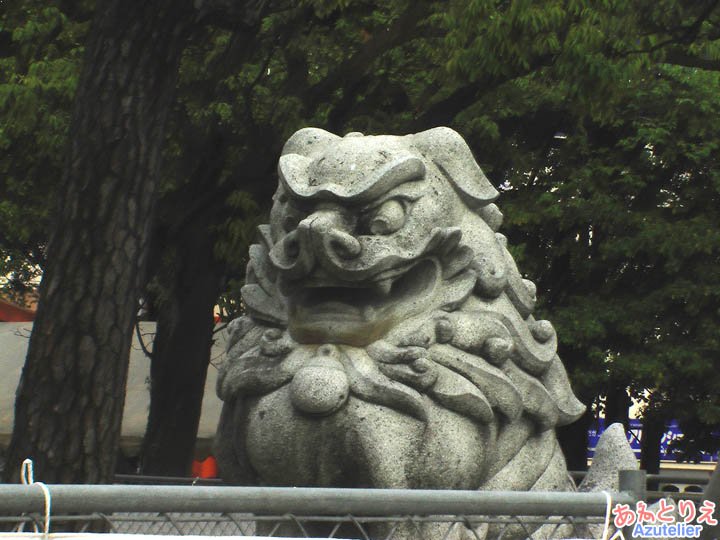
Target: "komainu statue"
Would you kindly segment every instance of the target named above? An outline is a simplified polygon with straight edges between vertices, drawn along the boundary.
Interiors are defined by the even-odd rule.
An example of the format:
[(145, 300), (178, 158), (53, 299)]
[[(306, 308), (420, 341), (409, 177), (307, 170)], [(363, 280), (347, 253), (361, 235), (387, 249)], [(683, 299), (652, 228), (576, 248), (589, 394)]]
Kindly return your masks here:
[(313, 127), (300, 130), (287, 141), (279, 161), (279, 181), (268, 225), (260, 226), (260, 243), (250, 246), (247, 280), (241, 295), (248, 315), (232, 322), (227, 358), (216, 387), (224, 404), (216, 451), (222, 474), (230, 483), (308, 486), (506, 490), (566, 490), (571, 485), (554, 427), (575, 421), (586, 409), (572, 393), (564, 367), (556, 353), (557, 339), (551, 322), (533, 318), (536, 288), (532, 282), (522, 278), (499, 230), (503, 216), (494, 202), (498, 194), (482, 172), (460, 134), (444, 126), (408, 136), (364, 136), (357, 132), (341, 137)]

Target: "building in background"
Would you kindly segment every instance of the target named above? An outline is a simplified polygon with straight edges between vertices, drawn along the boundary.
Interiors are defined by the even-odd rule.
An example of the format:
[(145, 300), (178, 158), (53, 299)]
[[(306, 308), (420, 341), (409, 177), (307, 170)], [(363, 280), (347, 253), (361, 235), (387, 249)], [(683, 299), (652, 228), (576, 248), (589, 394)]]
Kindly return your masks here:
[(0, 298), (0, 322), (32, 322), (35, 318), (35, 308), (27, 308), (21, 307)]

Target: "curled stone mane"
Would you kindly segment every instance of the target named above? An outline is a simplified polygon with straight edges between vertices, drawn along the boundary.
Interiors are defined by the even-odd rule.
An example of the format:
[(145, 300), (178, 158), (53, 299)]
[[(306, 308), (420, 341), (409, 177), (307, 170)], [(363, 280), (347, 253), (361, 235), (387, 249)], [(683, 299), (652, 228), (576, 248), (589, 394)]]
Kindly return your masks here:
[(269, 224), (260, 226), (260, 242), (250, 247), (246, 284), (241, 292), (248, 315), (231, 322), (228, 358), (219, 376), (217, 392), (225, 404), (218, 432), (218, 457), (224, 477), (234, 482), (276, 485), (401, 487), (453, 489), (565, 489), (569, 487), (564, 460), (553, 429), (576, 420), (586, 409), (574, 396), (557, 352), (557, 336), (550, 321), (534, 319), (535, 285), (521, 276), (500, 231), (503, 216), (494, 202), (498, 194), (476, 163), (463, 138), (447, 127), (405, 136), (364, 136), (355, 132), (342, 137), (311, 127), (295, 133), (286, 143), (278, 166), (279, 180)]

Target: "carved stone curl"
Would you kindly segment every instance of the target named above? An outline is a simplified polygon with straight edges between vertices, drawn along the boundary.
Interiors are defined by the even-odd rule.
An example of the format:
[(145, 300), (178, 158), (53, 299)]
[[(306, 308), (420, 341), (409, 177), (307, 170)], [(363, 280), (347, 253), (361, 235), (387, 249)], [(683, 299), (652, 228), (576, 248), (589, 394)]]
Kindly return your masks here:
[(572, 394), (564, 367), (556, 354), (557, 338), (550, 322), (534, 320), (535, 285), (522, 278), (499, 230), (503, 216), (493, 201), (499, 196), (476, 163), (463, 138), (447, 127), (405, 136), (365, 136), (354, 132), (342, 137), (311, 127), (296, 132), (287, 142), (279, 162), (279, 183), (268, 224), (260, 227), (261, 242), (252, 246), (243, 296), (248, 315), (232, 322), (228, 357), (219, 377), (217, 391), (225, 403), (218, 433), (217, 455), (223, 476), (234, 483), (275, 485), (506, 490), (564, 490), (571, 486), (553, 428), (576, 420), (586, 409)]

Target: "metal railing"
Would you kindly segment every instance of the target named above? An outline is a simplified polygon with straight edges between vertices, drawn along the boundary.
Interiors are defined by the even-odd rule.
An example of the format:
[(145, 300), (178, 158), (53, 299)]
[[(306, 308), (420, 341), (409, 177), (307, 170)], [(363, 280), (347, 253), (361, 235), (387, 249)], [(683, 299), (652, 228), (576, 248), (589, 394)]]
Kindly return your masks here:
[[(279, 515), (287, 513), (299, 514), (362, 515), (385, 516), (403, 514), (428, 515), (432, 514), (455, 515), (461, 514), (530, 515), (538, 516), (556, 514), (572, 516), (605, 515), (606, 497), (601, 493), (561, 492), (461, 491), (441, 490), (308, 488), (206, 486), (74, 485), (50, 485), (53, 512), (73, 512), (232, 512)], [(42, 490), (36, 485), (0, 484), (0, 513), (42, 512), (46, 506)], [(633, 493), (622, 491), (613, 495), (613, 503), (631, 503), (636, 499)]]
[[(538, 527), (545, 527), (545, 537), (552, 538), (566, 527), (572, 527), (576, 538), (596, 527), (602, 527), (610, 504), (630, 504), (645, 497), (645, 475), (643, 471), (621, 471), (619, 493), (539, 492), (307, 488), (139, 485), (49, 485), (52, 513), (51, 530), (56, 531), (104, 530), (108, 532), (127, 533), (194, 535), (244, 535), (359, 538), (372, 539), (431, 538), (435, 540), (452, 537), (454, 528), (464, 527), (478, 538), (530, 537)], [(43, 529), (47, 502), (43, 489), (38, 485), (14, 485), (0, 485), (0, 527), (6, 530), (21, 527)]]
[[(685, 470), (663, 470), (659, 473), (655, 474), (648, 473), (646, 476), (648, 482), (655, 482), (665, 484), (674, 484), (672, 483), (705, 485), (708, 483), (712, 470), (693, 470), (687, 469)], [(570, 471), (569, 473), (574, 480), (579, 484), (584, 478), (588, 471)]]

